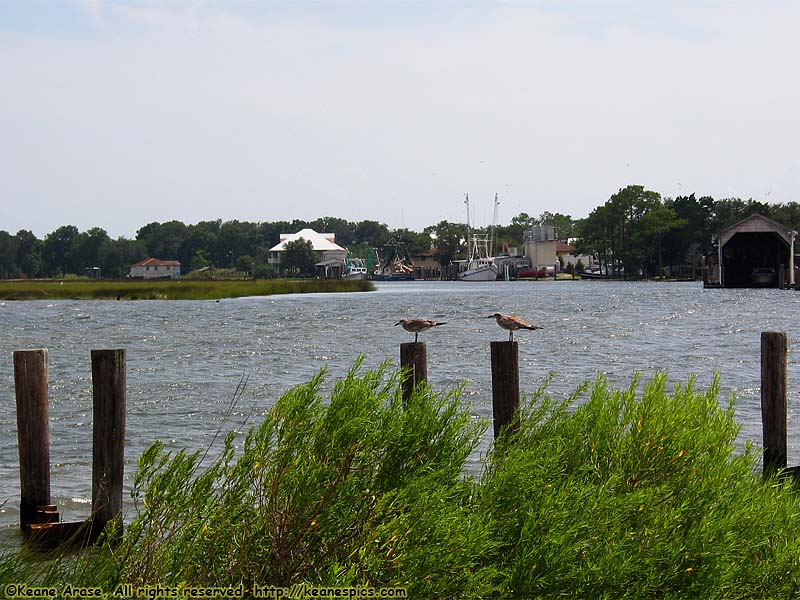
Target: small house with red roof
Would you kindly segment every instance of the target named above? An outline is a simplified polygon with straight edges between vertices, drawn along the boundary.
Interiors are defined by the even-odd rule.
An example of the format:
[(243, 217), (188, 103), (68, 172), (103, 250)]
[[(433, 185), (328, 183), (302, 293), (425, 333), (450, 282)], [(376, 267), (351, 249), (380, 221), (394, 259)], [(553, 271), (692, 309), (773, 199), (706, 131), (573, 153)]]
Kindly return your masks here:
[(180, 261), (167, 261), (154, 258), (149, 258), (134, 264), (130, 268), (129, 278), (152, 279), (180, 279)]

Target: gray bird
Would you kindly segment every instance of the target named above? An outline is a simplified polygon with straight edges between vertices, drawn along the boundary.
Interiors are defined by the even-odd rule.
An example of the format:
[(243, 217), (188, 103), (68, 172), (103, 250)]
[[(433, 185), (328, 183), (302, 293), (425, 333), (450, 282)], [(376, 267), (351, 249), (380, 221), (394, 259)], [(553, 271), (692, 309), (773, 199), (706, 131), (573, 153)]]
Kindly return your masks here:
[(494, 313), (486, 318), (495, 318), (498, 325), (509, 332), (509, 341), (513, 341), (513, 332), (519, 329), (536, 330), (542, 328), (539, 326), (529, 324), (519, 317), (513, 315), (498, 313)]
[(437, 322), (432, 320), (417, 318), (410, 319), (400, 319), (394, 326), (401, 325), (405, 331), (415, 333), (415, 344), (418, 340), (418, 333), (422, 332), (434, 327), (446, 324), (445, 322)]

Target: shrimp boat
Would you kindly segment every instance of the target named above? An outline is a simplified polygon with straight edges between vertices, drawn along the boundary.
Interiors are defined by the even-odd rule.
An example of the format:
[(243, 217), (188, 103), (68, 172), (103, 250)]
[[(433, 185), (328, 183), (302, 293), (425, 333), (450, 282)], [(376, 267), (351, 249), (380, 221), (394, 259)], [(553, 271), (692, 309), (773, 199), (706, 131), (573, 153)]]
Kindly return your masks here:
[(416, 277), (413, 263), (405, 245), (400, 239), (396, 238), (389, 241), (383, 248), (382, 253), (376, 250), (376, 254), (379, 258), (378, 265), (373, 274), (374, 281), (414, 281)]
[(489, 244), (488, 235), (484, 234), (474, 234), (470, 236), (470, 257), (466, 264), (466, 269), (458, 274), (458, 279), (464, 281), (494, 281), (498, 278), (499, 271), (494, 261), (494, 258), (489, 256)]
[[(470, 253), (469, 258), (465, 263), (465, 269), (458, 273), (457, 279), (463, 281), (494, 281), (498, 278), (499, 270), (494, 260), (490, 255), (491, 242), (489, 234), (478, 234), (473, 232), (470, 227), (469, 220), (469, 198), (467, 193), (465, 196), (465, 203), (467, 207), (467, 223), (469, 234)], [(495, 223), (496, 221), (497, 205), (500, 204), (496, 193), (495, 198)]]

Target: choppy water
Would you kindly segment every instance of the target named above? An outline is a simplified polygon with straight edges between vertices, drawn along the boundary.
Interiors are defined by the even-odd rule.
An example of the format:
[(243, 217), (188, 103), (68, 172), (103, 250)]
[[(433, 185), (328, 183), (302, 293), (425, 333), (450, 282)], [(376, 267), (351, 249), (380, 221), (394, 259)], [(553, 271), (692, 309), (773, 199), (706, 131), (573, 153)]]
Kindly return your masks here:
[[(126, 481), (131, 480), (138, 455), (157, 438), (170, 447), (196, 449), (210, 444), (242, 375), (250, 376), (245, 393), (226, 429), (234, 429), (246, 419), (254, 423), (288, 387), (305, 381), (327, 364), (331, 381), (344, 375), (358, 355), (366, 355), (365, 366), (399, 360), (399, 344), (412, 338), (394, 323), (403, 316), (435, 318), (448, 324), (420, 336), (428, 345), (429, 382), (442, 390), (466, 381), (465, 394), (478, 416), (491, 416), (489, 341), (507, 337), (487, 315), (497, 311), (516, 313), (545, 328), (537, 332), (518, 332), (522, 393), (532, 393), (551, 370), (558, 373), (549, 388), (554, 395), (566, 396), (583, 382), (605, 372), (614, 385), (627, 386), (635, 369), (647, 374), (662, 369), (677, 383), (696, 373), (698, 387), (707, 387), (715, 371), (721, 372), (723, 399), (735, 392), (742, 440), (761, 441), (759, 392), (761, 331), (787, 331), (790, 346), (789, 391), (790, 464), (800, 463), (798, 420), (800, 416), (800, 362), (795, 357), (799, 337), (792, 326), (800, 312), (800, 294), (781, 290), (706, 290), (694, 283), (534, 282), (486, 283), (442, 282), (380, 283), (377, 292), (283, 296), (209, 301), (127, 301), (0, 302), (0, 504), (0, 537), (10, 538), (18, 527), (19, 480), (12, 359), (12, 350), (43, 347), (49, 349), (52, 495), (67, 520), (88, 516), (91, 491), (91, 408), (90, 349), (127, 348)], [(479, 471), (481, 458), (475, 456), (470, 468)]]

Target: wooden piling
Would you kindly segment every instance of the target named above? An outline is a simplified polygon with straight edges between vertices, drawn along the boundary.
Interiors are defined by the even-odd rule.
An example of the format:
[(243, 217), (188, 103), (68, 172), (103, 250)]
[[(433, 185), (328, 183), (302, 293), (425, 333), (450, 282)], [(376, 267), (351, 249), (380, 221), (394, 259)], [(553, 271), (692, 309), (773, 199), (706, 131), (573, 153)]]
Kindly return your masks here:
[(520, 398), (519, 385), (519, 372), (518, 343), (513, 341), (494, 341), (490, 343), (491, 347), (492, 393), (494, 424), (494, 435), (495, 439), (499, 436), (502, 430), (512, 422), (519, 407)]
[(50, 506), (50, 468), (49, 445), (48, 404), (48, 355), (46, 349), (14, 351), (13, 356), (20, 468), (20, 487), (21, 491), (20, 520), (21, 529), (25, 531), (27, 526), (39, 522), (39, 507)]
[(761, 402), (763, 433), (763, 472), (765, 476), (775, 471), (787, 468), (787, 337), (785, 333), (777, 332), (761, 332)]
[(124, 457), (126, 385), (125, 349), (115, 349), (111, 350), (91, 350), (93, 393), (93, 456), (92, 479), (92, 538), (102, 532), (107, 523), (113, 519), (119, 519), (120, 532), (122, 525), (121, 521)]
[(418, 384), (427, 382), (427, 354), (425, 342), (413, 342), (400, 344), (400, 364), (402, 369), (407, 370), (408, 374), (402, 381), (402, 397), (405, 404), (410, 398), (414, 389)]

